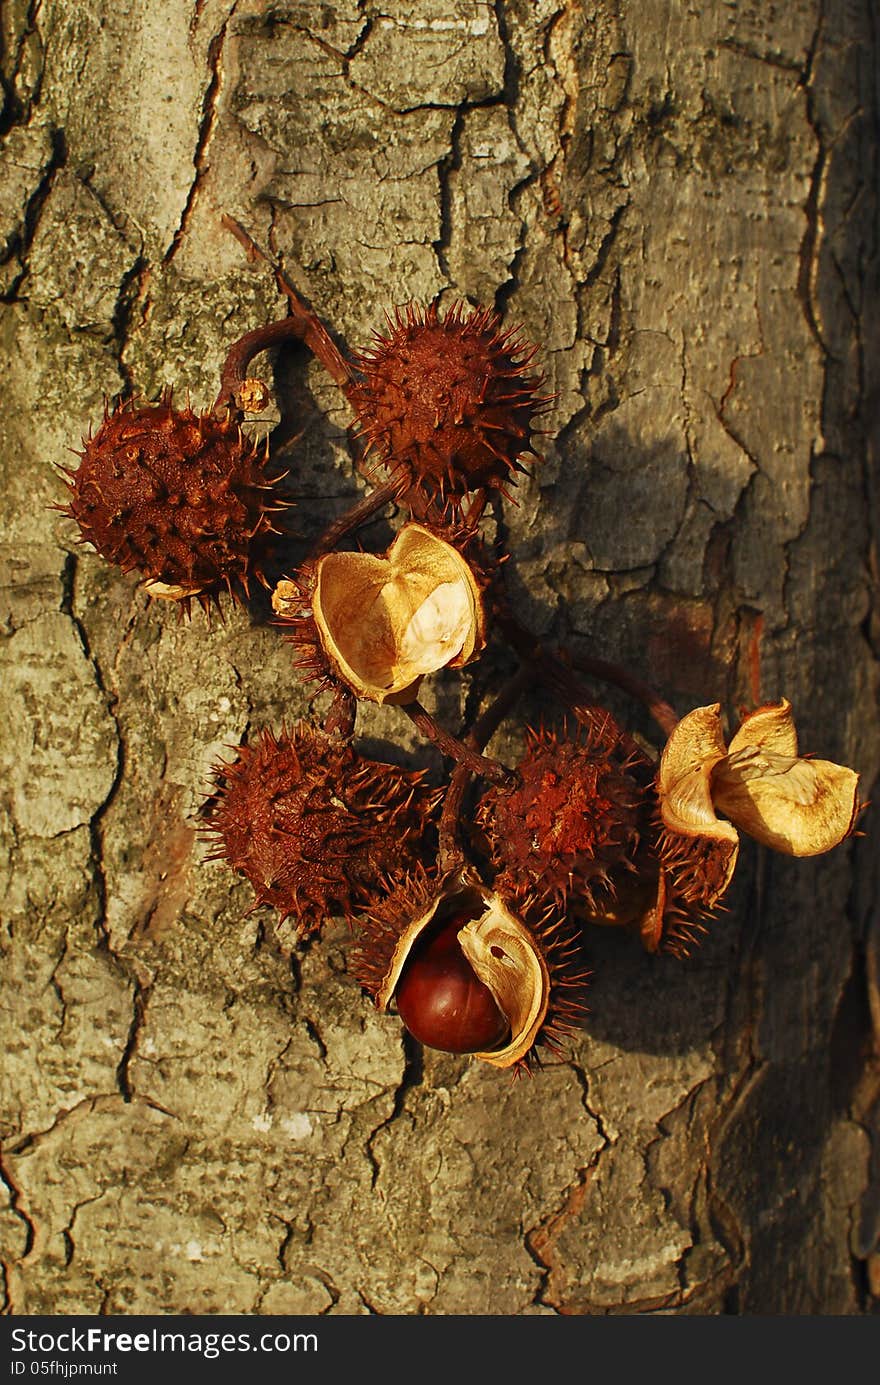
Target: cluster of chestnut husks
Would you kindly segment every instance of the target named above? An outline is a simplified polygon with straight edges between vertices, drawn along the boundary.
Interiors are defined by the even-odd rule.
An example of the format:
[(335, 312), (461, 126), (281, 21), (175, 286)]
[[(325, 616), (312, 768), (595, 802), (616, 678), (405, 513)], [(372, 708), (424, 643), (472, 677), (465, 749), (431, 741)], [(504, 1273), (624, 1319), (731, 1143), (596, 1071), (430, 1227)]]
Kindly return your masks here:
[[(388, 330), (361, 352), (345, 354), (278, 271), (290, 307), (286, 319), (248, 332), (229, 348), (214, 406), (202, 414), (172, 405), (170, 390), (156, 404), (119, 403), (84, 442), (77, 468), (67, 470), (68, 501), (61, 509), (103, 559), (141, 575), (147, 595), (174, 601), (185, 616), (194, 600), (208, 612), (224, 592), (243, 605), (256, 582), (271, 590), (273, 610), (298, 654), (295, 677), (315, 679), (333, 701), (322, 721), (263, 730), (216, 767), (205, 818), (214, 853), (250, 881), (257, 905), (271, 906), (302, 940), (318, 936), (329, 913), (345, 913), (355, 932), (349, 969), (380, 1011), (396, 1010), (409, 1033), (423, 1045), (515, 1070), (537, 1062), (537, 1049), (556, 1052), (585, 1015), (584, 928), (600, 923), (634, 929), (647, 949), (685, 955), (721, 903), (736, 865), (740, 830), (792, 856), (822, 853), (850, 835), (861, 810), (856, 772), (799, 754), (790, 703), (767, 704), (747, 716), (728, 744), (718, 702), (678, 718), (672, 708), (617, 666), (594, 660), (588, 672), (641, 698), (668, 740), (658, 763), (582, 689), (567, 655), (554, 654), (521, 624), (505, 591), (503, 539), (491, 545), (481, 517), (534, 458), (538, 421), (553, 401), (531, 363), (537, 351), (489, 309), (411, 305), (388, 316)], [(264, 405), (269, 391), (244, 371), (255, 354), (300, 339), (342, 388), (356, 417), (356, 468), (367, 477), (369, 454), (390, 472), (387, 479), (330, 524), (290, 573), (276, 569), (285, 500), (268, 441), (259, 447), (245, 435), (246, 414)], [(459, 739), (440, 726), (419, 700), (424, 678), (475, 664), (499, 633), (522, 665)], [(360, 754), (354, 732), (362, 703), (401, 706), (415, 728), (458, 765), (442, 789), (428, 787), (424, 773)], [(576, 722), (574, 729), (532, 731), (515, 770), (482, 753), (529, 680), (543, 684)], [(383, 554), (363, 550), (355, 532), (392, 502), (403, 519)], [(467, 824), (462, 818), (471, 776), (482, 777)], [(241, 227), (223, 220), (249, 252), (257, 250)]]

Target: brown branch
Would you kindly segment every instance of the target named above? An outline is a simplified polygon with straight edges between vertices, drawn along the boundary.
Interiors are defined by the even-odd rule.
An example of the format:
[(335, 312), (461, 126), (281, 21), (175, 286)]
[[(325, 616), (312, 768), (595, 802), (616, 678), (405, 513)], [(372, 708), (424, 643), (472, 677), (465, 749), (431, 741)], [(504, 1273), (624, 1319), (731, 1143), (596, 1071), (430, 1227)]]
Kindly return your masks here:
[(673, 707), (649, 686), (617, 664), (585, 655), (567, 655), (572, 666), (589, 675), (619, 688), (641, 701), (667, 738), (678, 724), (679, 718)]
[(351, 384), (355, 375), (354, 367), (342, 354), (314, 311), (297, 292), (277, 265), (256, 243), (243, 227), (229, 215), (224, 214), (221, 218), (221, 224), (230, 231), (244, 248), (251, 262), (261, 259), (272, 268), (278, 288), (288, 299), (292, 335), (297, 336), (320, 362), (336, 382), (344, 387)]
[[(439, 827), (438, 860), (440, 871), (445, 874), (464, 863), (464, 854), (460, 841), (460, 823), (463, 800), (473, 777), (472, 769), (466, 764), (459, 763), (453, 773), (445, 796)], [(478, 719), (463, 742), (467, 747), (478, 752), (482, 751), (533, 676), (530, 667), (524, 665), (504, 684), (498, 695)]]
[(323, 721), (323, 729), (329, 734), (337, 733), (345, 739), (351, 739), (354, 733), (357, 711), (357, 699), (352, 691), (342, 685), (338, 685), (335, 690), (332, 703)]
[(499, 762), (481, 755), (440, 726), (419, 702), (402, 705), (403, 710), (423, 736), (437, 746), (443, 755), (453, 759), (460, 765), (467, 767), (471, 773), (487, 779), (492, 783), (502, 785), (510, 784), (515, 778), (513, 772)]
[(400, 481), (392, 476), (375, 490), (359, 500), (328, 527), (317, 541), (310, 553), (309, 558), (313, 561), (336, 546), (347, 534), (364, 523), (386, 504), (397, 503), (400, 497)]
[(243, 336), (230, 347), (220, 373), (220, 389), (214, 404), (214, 412), (220, 414), (230, 410), (241, 413), (242, 409), (239, 392), (247, 377), (247, 368), (252, 359), (261, 352), (285, 341), (302, 338), (300, 324), (291, 316), (252, 330)]
[(617, 744), (627, 755), (643, 762), (648, 761), (645, 752), (635, 739), (623, 730), (610, 711), (594, 703), (588, 691), (566, 663), (542, 644), (538, 637), (516, 618), (505, 600), (496, 598), (495, 616), (499, 626), (520, 658), (529, 663), (540, 680), (583, 721), (589, 724), (600, 743), (611, 751)]

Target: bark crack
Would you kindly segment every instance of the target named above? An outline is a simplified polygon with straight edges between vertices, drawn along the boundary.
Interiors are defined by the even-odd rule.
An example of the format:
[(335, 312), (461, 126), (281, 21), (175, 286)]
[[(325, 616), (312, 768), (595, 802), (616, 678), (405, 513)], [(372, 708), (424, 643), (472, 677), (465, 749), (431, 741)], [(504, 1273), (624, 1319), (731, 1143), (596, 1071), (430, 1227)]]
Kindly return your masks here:
[(787, 58), (782, 55), (768, 52), (763, 53), (746, 43), (734, 38), (724, 38), (718, 43), (719, 48), (725, 49), (745, 58), (786, 71), (804, 75), (804, 66), (795, 60)]
[(439, 187), (439, 234), (433, 245), (434, 250), (440, 270), (448, 282), (453, 282), (448, 262), (448, 253), (452, 244), (453, 230), (452, 197), (452, 183), (453, 175), (460, 170), (462, 165), (461, 142), (465, 116), (465, 110), (459, 109), (455, 117), (450, 134), (449, 152), (438, 162), (437, 168)]
[[(123, 382), (122, 398), (137, 396), (138, 390), (133, 370), (125, 360), (125, 351), (132, 334), (137, 306), (145, 300), (146, 289), (152, 273), (151, 267), (146, 257), (141, 252), (121, 280), (113, 315), (112, 324), (118, 369)], [(144, 316), (143, 309), (140, 317), (143, 322)]]
[(187, 232), (201, 185), (209, 167), (209, 148), (217, 125), (223, 82), (223, 54), (229, 25), (236, 14), (238, 0), (234, 0), (225, 20), (208, 45), (207, 60), (209, 78), (205, 91), (193, 160), (195, 172), (178, 224), (162, 262), (168, 264), (173, 260)]
[(496, 26), (504, 54), (504, 69), (502, 99), (507, 115), (508, 126), (519, 150), (528, 161), (529, 169), (508, 189), (507, 200), (509, 211), (519, 219), (518, 243), (507, 266), (507, 279), (499, 284), (495, 292), (495, 307), (500, 316), (504, 316), (508, 305), (519, 285), (518, 271), (528, 248), (527, 219), (521, 215), (519, 205), (526, 191), (540, 181), (547, 169), (538, 164), (520, 132), (517, 112), (521, 97), (521, 63), (512, 41), (505, 0), (494, 0)]
[(599, 1111), (591, 1105), (589, 1074), (573, 1061), (568, 1066), (580, 1089), (582, 1106), (596, 1125), (601, 1144), (587, 1165), (578, 1170), (575, 1180), (561, 1194), (557, 1210), (525, 1233), (525, 1248), (542, 1272), (541, 1282), (532, 1300), (534, 1304), (551, 1308), (561, 1315), (571, 1311), (566, 1304), (567, 1273), (557, 1243), (570, 1222), (576, 1220), (583, 1211), (589, 1186), (602, 1158), (613, 1143)]
[(525, 1234), (525, 1248), (542, 1273), (541, 1282), (532, 1300), (534, 1304), (550, 1308), (560, 1314), (566, 1314), (567, 1272), (557, 1245), (559, 1239), (570, 1223), (580, 1217), (585, 1204), (588, 1189), (605, 1147), (594, 1155), (589, 1164), (579, 1170), (575, 1180), (562, 1194), (558, 1209)]
[(815, 305), (814, 277), (818, 268), (818, 251), (821, 228), (820, 221), (820, 203), (827, 162), (826, 143), (817, 110), (812, 85), (816, 59), (822, 39), (824, 20), (824, 4), (823, 0), (801, 78), (806, 100), (806, 118), (816, 140), (817, 151), (804, 208), (806, 224), (800, 245), (797, 290), (806, 322), (824, 357), (834, 357), (822, 333)]
[[(44, 66), (43, 57), (45, 49), (37, 23), (43, 0), (30, 0), (24, 22), (17, 39), (8, 75), (0, 73), (0, 91), (4, 99), (4, 108), (0, 117), (0, 137), (6, 134), (12, 126), (27, 123), (33, 108), (39, 102)], [(39, 39), (41, 60), (30, 97), (23, 101), (17, 90), (18, 79), (21, 75), (27, 41), (34, 35)]]
[(14, 302), (19, 300), (19, 292), (28, 275), (28, 255), (36, 233), (43, 210), (51, 193), (58, 171), (67, 165), (68, 154), (64, 131), (52, 128), (50, 153), (37, 186), (31, 194), (24, 207), (20, 233), (13, 234), (0, 258), (1, 265), (17, 258), (21, 267), (19, 273), (14, 275), (8, 287), (0, 296), (0, 302)]
[(134, 973), (129, 979), (134, 989), (132, 1008), (132, 1018), (125, 1046), (116, 1069), (116, 1080), (119, 1091), (125, 1103), (130, 1103), (136, 1094), (131, 1080), (130, 1066), (135, 1055), (141, 1031), (145, 1023), (146, 1011), (152, 989), (152, 983), (144, 982)]
[(107, 713), (114, 725), (117, 751), (115, 773), (104, 801), (93, 815), (89, 824), (92, 877), (96, 893), (98, 912), (96, 927), (100, 948), (132, 992), (132, 1019), (116, 1071), (116, 1080), (119, 1092), (125, 1102), (130, 1102), (134, 1094), (129, 1075), (129, 1067), (136, 1048), (152, 983), (141, 963), (126, 958), (114, 948), (108, 923), (108, 891), (103, 855), (102, 822), (122, 783), (125, 765), (125, 749), (122, 727), (112, 708), (112, 701), (97, 661), (91, 653), (86, 630), (74, 611), (74, 593), (77, 562), (75, 555), (69, 554), (65, 562), (63, 574), (61, 610), (72, 621), (86, 658), (92, 667), (97, 687), (106, 699)]
[(371, 1169), (371, 1188), (375, 1190), (382, 1168), (381, 1160), (375, 1151), (375, 1144), (382, 1132), (390, 1127), (401, 1115), (405, 1109), (410, 1092), (422, 1086), (424, 1081), (424, 1060), (421, 1046), (402, 1028), (402, 1043), (404, 1055), (404, 1066), (400, 1081), (393, 1094), (392, 1108), (388, 1116), (370, 1131), (364, 1143), (364, 1147)]
[(24, 1244), (22, 1254), (15, 1260), (0, 1258), (3, 1271), (6, 1297), (10, 1312), (17, 1312), (13, 1289), (15, 1268), (30, 1255), (36, 1241), (38, 1228), (27, 1207), (23, 1191), (19, 1186), (4, 1161), (2, 1144), (0, 1146), (0, 1180), (7, 1189), (10, 1209), (14, 1216), (22, 1223), (24, 1230)]
[(76, 1245), (74, 1237), (74, 1227), (78, 1214), (83, 1208), (99, 1201), (105, 1196), (108, 1190), (105, 1188), (95, 1195), (85, 1198), (74, 1204), (71, 1210), (67, 1223), (61, 1230), (61, 1235), (64, 1246), (64, 1267), (69, 1268), (73, 1261), (76, 1251)]
[(278, 20), (278, 24), (299, 33), (321, 51), (339, 61), (341, 66), (340, 74), (350, 89), (372, 102), (382, 110), (397, 116), (409, 116), (427, 110), (466, 112), (470, 110), (504, 105), (504, 92), (482, 97), (467, 98), (461, 101), (450, 102), (434, 101), (419, 102), (411, 106), (395, 106), (382, 98), (351, 76), (350, 63), (364, 49), (376, 21), (381, 15), (365, 16), (365, 24), (354, 44), (349, 50), (341, 50), (314, 33), (306, 26), (282, 19)]
[(53, 988), (58, 999), (61, 1012), (60, 1021), (54, 1037), (56, 1042), (60, 1039), (66, 1024), (68, 1008), (62, 985), (58, 978), (59, 970), (68, 956), (69, 948), (69, 929), (65, 927), (58, 955), (49, 978), (49, 985)]

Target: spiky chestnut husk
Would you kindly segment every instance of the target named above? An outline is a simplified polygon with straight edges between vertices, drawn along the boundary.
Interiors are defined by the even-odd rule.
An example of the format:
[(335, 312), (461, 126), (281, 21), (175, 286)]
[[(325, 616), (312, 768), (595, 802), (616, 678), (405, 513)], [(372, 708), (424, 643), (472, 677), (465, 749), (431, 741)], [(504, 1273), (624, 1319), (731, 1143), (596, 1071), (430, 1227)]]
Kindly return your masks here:
[(526, 753), (517, 768), (517, 780), (512, 787), (493, 787), (483, 792), (474, 818), (497, 870), (496, 888), (533, 891), (542, 897), (587, 914), (599, 913), (615, 897), (615, 876), (635, 869), (636, 852), (649, 806), (645, 789), (631, 771), (628, 758), (607, 735), (600, 737), (579, 725), (572, 734), (559, 735), (544, 728), (528, 731)]
[(316, 932), (328, 914), (346, 913), (381, 889), (381, 881), (393, 868), (415, 864), (427, 838), (438, 795), (424, 784), (424, 771), (410, 772), (360, 755), (348, 742), (301, 722), (277, 734), (265, 728), (253, 745), (240, 746), (235, 760), (214, 766), (215, 788), (206, 831), (216, 844), (210, 858), (222, 858), (251, 882), (258, 903), (274, 907), (282, 920), (293, 918), (302, 937)]
[(337, 688), (341, 684), (332, 671), (319, 636), (312, 605), (317, 580), (316, 563), (312, 561), (305, 564), (290, 577), (283, 578), (276, 585), (272, 594), (272, 606), (284, 639), (294, 647), (294, 665), (300, 677), (306, 682), (316, 683), (318, 692)]
[(736, 844), (728, 840), (686, 836), (672, 831), (663, 825), (658, 811), (652, 843), (652, 853), (659, 864), (656, 895), (640, 920), (639, 933), (647, 951), (665, 953), (682, 958), (687, 957), (706, 935), (708, 926), (724, 908), (722, 901), (731, 882), (737, 859)]
[(522, 341), (516, 328), (503, 332), (497, 313), (457, 303), (441, 318), (436, 300), (426, 310), (414, 304), (388, 318), (389, 334), (374, 333), (375, 345), (354, 358), (364, 378), (348, 387), (349, 398), (357, 413), (368, 450), (375, 449), (391, 471), (400, 473), (429, 500), (438, 498), (457, 510), (467, 492), (486, 487), (504, 491), (525, 468), (520, 461), (527, 453), (539, 460), (533, 444), (535, 418), (545, 412), (553, 397), (539, 395), (545, 377), (528, 373), (537, 348)]
[[(317, 684), (319, 692), (335, 688), (342, 683), (360, 697), (369, 695), (362, 686), (341, 675), (338, 662), (328, 654), (326, 633), (323, 638), (316, 618), (315, 603), (318, 586), (320, 558), (304, 564), (292, 577), (282, 579), (273, 590), (272, 604), (284, 637), (296, 650), (295, 666), (303, 679)], [(467, 566), (478, 612), (475, 624), (474, 652), (478, 653), (484, 642), (486, 593), (496, 578), (501, 562), (471, 527), (459, 524), (444, 525), (406, 524), (389, 551), (393, 550), (406, 530), (417, 531), (441, 541), (455, 550)], [(351, 621), (360, 639), (363, 635), (363, 618), (352, 597), (351, 604)], [(452, 659), (450, 666), (456, 668), (469, 659)], [(412, 686), (417, 693), (418, 684)]]
[(731, 880), (736, 862), (736, 847), (731, 841), (688, 836), (669, 831), (664, 825), (657, 809), (640, 840), (635, 859), (635, 871), (614, 874), (614, 894), (591, 919), (597, 924), (626, 927), (638, 935), (646, 951), (684, 958), (704, 939), (710, 925), (724, 909), (722, 901)]
[[(485, 959), (502, 958), (506, 947), (513, 958), (524, 943), (532, 960), (522, 974), (525, 982), (539, 986), (541, 995), (519, 996), (513, 1005), (503, 977), (493, 978), (490, 970), (484, 979), (495, 993), (495, 1002), (510, 1031), (491, 1045), (484, 1052), (459, 1045), (459, 1018), (453, 1017), (455, 1039), (428, 1045), (455, 1052), (469, 1051), (491, 1065), (523, 1071), (541, 1063), (542, 1048), (558, 1056), (566, 1039), (586, 1016), (585, 992), (590, 973), (583, 966), (581, 933), (561, 914), (526, 892), (503, 897), (486, 889), (471, 869), (443, 877), (421, 867), (389, 884), (384, 899), (374, 901), (358, 921), (357, 944), (351, 959), (352, 973), (380, 1010), (386, 1010), (408, 986), (414, 970), (420, 971), (416, 997), (401, 1008), (401, 1017), (415, 1015), (427, 1005), (429, 1025), (433, 1025), (429, 991), (438, 943), (447, 952), (449, 927), (465, 927), (495, 915), (500, 931), (482, 939)], [(496, 1019), (482, 997), (472, 992), (485, 989), (474, 975), (468, 1000), (480, 1010), (475, 1033), (491, 1033)], [(459, 959), (456, 973), (470, 964)], [(446, 987), (446, 977), (440, 973), (437, 984)]]
[(265, 568), (272, 536), (279, 532), (272, 520), (287, 505), (278, 496), (278, 479), (268, 475), (265, 457), (242, 433), (232, 417), (175, 408), (167, 391), (160, 403), (141, 407), (128, 402), (107, 413), (97, 433), (85, 440), (78, 468), (67, 471), (70, 502), (61, 510), (78, 523), (83, 539), (91, 543), (102, 557), (128, 571), (135, 570), (156, 586), (152, 593), (176, 598), (186, 612), (195, 597), (206, 610), (224, 588), (239, 602), (253, 578), (266, 585)]

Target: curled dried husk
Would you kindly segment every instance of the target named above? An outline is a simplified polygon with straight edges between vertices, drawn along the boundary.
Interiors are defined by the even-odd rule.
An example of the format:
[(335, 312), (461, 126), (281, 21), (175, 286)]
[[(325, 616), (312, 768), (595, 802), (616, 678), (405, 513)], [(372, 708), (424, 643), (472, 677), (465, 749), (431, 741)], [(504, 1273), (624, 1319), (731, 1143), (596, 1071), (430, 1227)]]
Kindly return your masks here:
[(859, 776), (852, 770), (825, 760), (800, 758), (790, 703), (784, 698), (777, 704), (769, 704), (746, 716), (728, 747), (722, 733), (719, 704), (696, 709), (679, 722), (669, 739), (659, 766), (657, 784), (662, 822), (672, 833), (738, 842), (737, 827), (773, 849), (796, 856), (818, 855), (838, 845), (852, 830), (859, 811)]
[(258, 413), (266, 409), (272, 398), (271, 390), (262, 380), (256, 377), (247, 377), (239, 383), (235, 390), (235, 404), (243, 413)]
[(638, 920), (638, 931), (645, 949), (652, 953), (669, 953), (681, 957), (686, 956), (707, 931), (706, 925), (723, 907), (722, 902), (732, 881), (738, 857), (739, 842), (712, 836), (689, 836), (662, 829), (654, 849), (659, 862), (655, 887)]
[(599, 911), (590, 914), (590, 922), (606, 926), (624, 927), (637, 934), (647, 952), (685, 956), (707, 931), (706, 925), (718, 914), (735, 870), (739, 843), (717, 838), (674, 833), (655, 821), (642, 839), (633, 871), (614, 873), (612, 890)]
[(858, 774), (851, 769), (826, 760), (800, 757), (790, 702), (784, 699), (777, 705), (766, 706), (746, 717), (730, 744), (727, 757), (716, 765), (711, 778), (714, 802), (737, 826), (771, 848), (796, 856), (818, 855), (832, 849), (851, 833), (860, 809)]
[(562, 1037), (584, 1013), (580, 995), (588, 974), (578, 969), (575, 937), (562, 918), (545, 911), (537, 921), (524, 921), (530, 902), (520, 907), (485, 887), (475, 872), (467, 868), (441, 880), (426, 873), (410, 876), (363, 920), (358, 950), (353, 961), (354, 972), (381, 1012), (393, 1005), (395, 992), (419, 943), (454, 914), (465, 911), (471, 915), (458, 934), (458, 942), (478, 979), (488, 988), (509, 1025), (509, 1037), (500, 1047), (471, 1055), (499, 1068), (526, 1066), (533, 1061), (538, 1044), (557, 1050)]
[(291, 620), (301, 616), (302, 610), (302, 602), (300, 589), (297, 583), (289, 579), (281, 579), (274, 587), (271, 594), (271, 604), (274, 612), (281, 617)]
[(485, 645), (485, 614), (479, 585), (470, 567), (456, 548), (423, 526), (413, 523), (404, 526), (384, 557), (356, 552), (328, 553), (318, 560), (311, 606), (318, 637), (333, 673), (361, 698), (379, 703), (406, 703), (416, 700), (423, 677), (443, 667), (461, 667), (480, 655)]
[(657, 777), (657, 785), (662, 821), (672, 834), (698, 835), (738, 843), (738, 834), (733, 824), (717, 818), (711, 791), (712, 770), (728, 754), (720, 719), (720, 703), (696, 709), (681, 720), (671, 734), (663, 751)]

